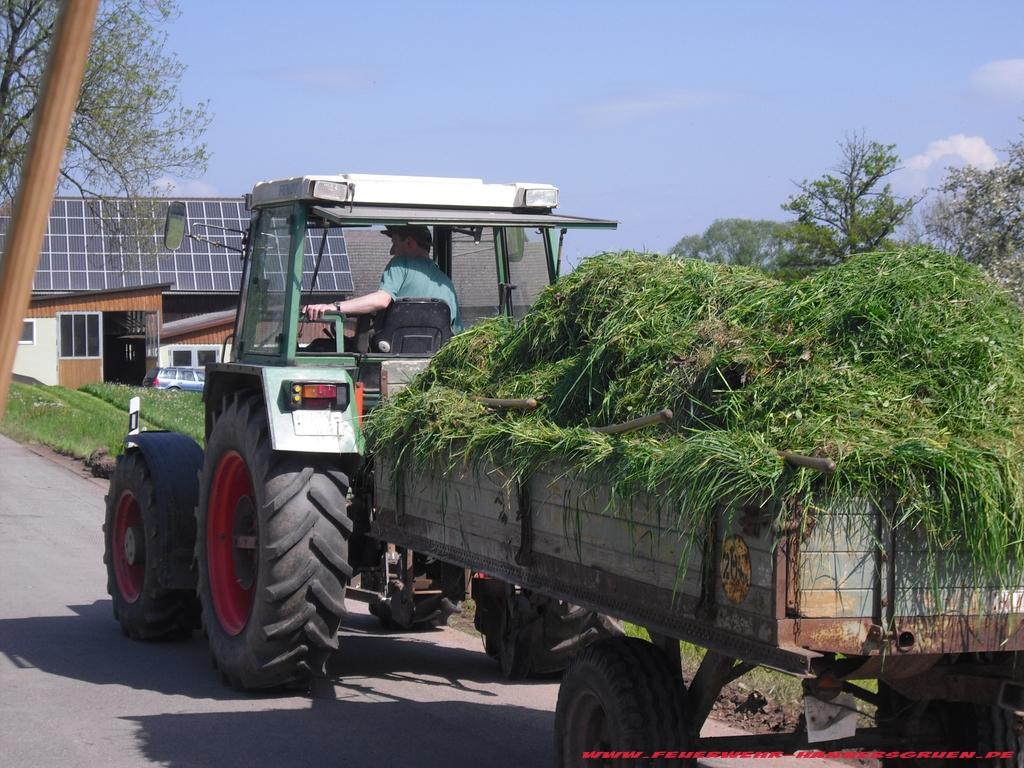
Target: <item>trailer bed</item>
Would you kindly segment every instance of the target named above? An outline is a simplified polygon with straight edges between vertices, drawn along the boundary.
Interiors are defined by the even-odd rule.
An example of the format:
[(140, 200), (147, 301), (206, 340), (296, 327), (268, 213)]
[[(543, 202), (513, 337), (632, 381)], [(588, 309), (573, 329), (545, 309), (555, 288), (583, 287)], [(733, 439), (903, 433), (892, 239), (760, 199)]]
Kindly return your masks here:
[(651, 497), (612, 499), (606, 489), (568, 467), (552, 467), (517, 485), (496, 465), (439, 467), (434, 472), (401, 473), (379, 458), (375, 466), (375, 515), (371, 535), (644, 626), (656, 633), (688, 641), (725, 655), (808, 677), (815, 659), (825, 654), (883, 658), (1022, 650), (1024, 633), (1020, 623), (1024, 588), (976, 584), (959, 572), (927, 557), (922, 540), (913, 536), (895, 537), (884, 523), (890, 517), (867, 503), (854, 503), (781, 531), (774, 527), (778, 509), (774, 504), (720, 509), (709, 531), (701, 531), (700, 544), (688, 553), (685, 517)]

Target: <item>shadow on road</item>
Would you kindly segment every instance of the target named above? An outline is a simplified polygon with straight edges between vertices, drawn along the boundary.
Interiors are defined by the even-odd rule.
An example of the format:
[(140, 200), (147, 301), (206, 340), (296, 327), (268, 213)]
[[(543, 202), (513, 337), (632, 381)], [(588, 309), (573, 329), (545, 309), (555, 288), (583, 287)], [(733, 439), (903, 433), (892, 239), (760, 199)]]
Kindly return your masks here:
[[(211, 665), (204, 640), (197, 632), (191, 640), (160, 642), (137, 642), (124, 637), (113, 619), (110, 600), (98, 600), (89, 605), (68, 606), (76, 615), (9, 619), (0, 620), (0, 651), (17, 667), (38, 669), (47, 673), (99, 685), (119, 685), (166, 694), (217, 700), (294, 697), (294, 693), (243, 694), (224, 687)], [(490, 697), (499, 694), (486, 688), (508, 684), (501, 676), (497, 663), (481, 652), (439, 644), (438, 632), (401, 634), (381, 629), (374, 618), (363, 614), (350, 614), (343, 629), (340, 651), (328, 663), (328, 677), (335, 682), (360, 688), (361, 684), (349, 678), (416, 682), (422, 685), (463, 690)]]
[(118, 623), (113, 619), (110, 599), (105, 599), (86, 605), (68, 606), (76, 615), (8, 619), (0, 620), (0, 652), (19, 668), (35, 668), (47, 673), (99, 685), (122, 685), (130, 688), (198, 698), (228, 699), (239, 698), (238, 694), (224, 687), (212, 670), (204, 643), (186, 640), (148, 643), (133, 641), (123, 636)]
[(420, 767), (485, 766), (493, 768), (551, 765), (553, 716), (550, 712), (508, 705), (497, 706), (459, 701), (415, 702), (396, 700), (376, 701), (311, 701), (309, 709), (162, 715), (125, 718), (137, 726), (136, 743), (146, 759), (171, 768), (191, 766), (272, 766), (282, 768), (297, 766), (321, 766), (404, 765)]

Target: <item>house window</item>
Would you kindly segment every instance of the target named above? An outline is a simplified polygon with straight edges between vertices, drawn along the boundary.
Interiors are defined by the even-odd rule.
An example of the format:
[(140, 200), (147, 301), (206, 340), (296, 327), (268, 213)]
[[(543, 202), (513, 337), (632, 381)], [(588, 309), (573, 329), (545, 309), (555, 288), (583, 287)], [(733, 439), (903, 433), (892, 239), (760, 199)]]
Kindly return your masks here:
[(24, 320), (21, 335), (19, 340), (19, 344), (28, 345), (35, 345), (35, 320)]
[(220, 355), (220, 348), (212, 347), (179, 347), (170, 349), (170, 364), (179, 367), (204, 367), (208, 364), (217, 362)]
[(99, 358), (101, 353), (100, 313), (60, 313), (58, 317), (60, 358)]
[(197, 365), (200, 367), (204, 367), (210, 363), (216, 363), (219, 354), (218, 350), (197, 350)]

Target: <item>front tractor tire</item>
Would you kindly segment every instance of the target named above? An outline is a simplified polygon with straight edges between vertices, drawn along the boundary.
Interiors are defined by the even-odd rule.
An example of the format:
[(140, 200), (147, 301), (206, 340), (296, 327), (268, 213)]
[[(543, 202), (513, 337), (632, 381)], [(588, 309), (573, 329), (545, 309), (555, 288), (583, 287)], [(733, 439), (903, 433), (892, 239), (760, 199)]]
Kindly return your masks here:
[(209, 437), (201, 476), (197, 523), (198, 590), (212, 657), (225, 682), (235, 688), (253, 690), (307, 685), (315, 675), (322, 674), (329, 655), (338, 648), (337, 633), (345, 613), (344, 594), (352, 572), (347, 556), (352, 524), (347, 512), (348, 477), (325, 458), (273, 452), (263, 402), (255, 393), (227, 397)]
[(114, 616), (127, 636), (139, 640), (156, 640), (184, 636), (190, 633), (193, 622), (193, 593), (189, 590), (164, 588), (160, 580), (161, 558), (160, 534), (166, 536), (169, 526), (166, 520), (161, 520), (156, 498), (154, 480), (143, 455), (136, 450), (119, 457), (107, 494), (104, 527), (104, 561), (107, 572), (107, 588), (112, 600)]

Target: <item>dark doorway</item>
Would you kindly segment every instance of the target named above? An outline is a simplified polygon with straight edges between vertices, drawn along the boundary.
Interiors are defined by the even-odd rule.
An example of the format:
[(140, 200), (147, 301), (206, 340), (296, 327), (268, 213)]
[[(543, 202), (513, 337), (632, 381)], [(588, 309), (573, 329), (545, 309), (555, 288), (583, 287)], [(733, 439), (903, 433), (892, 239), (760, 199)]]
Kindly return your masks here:
[(140, 386), (146, 372), (146, 337), (145, 312), (103, 312), (103, 361), (104, 381), (109, 382)]

